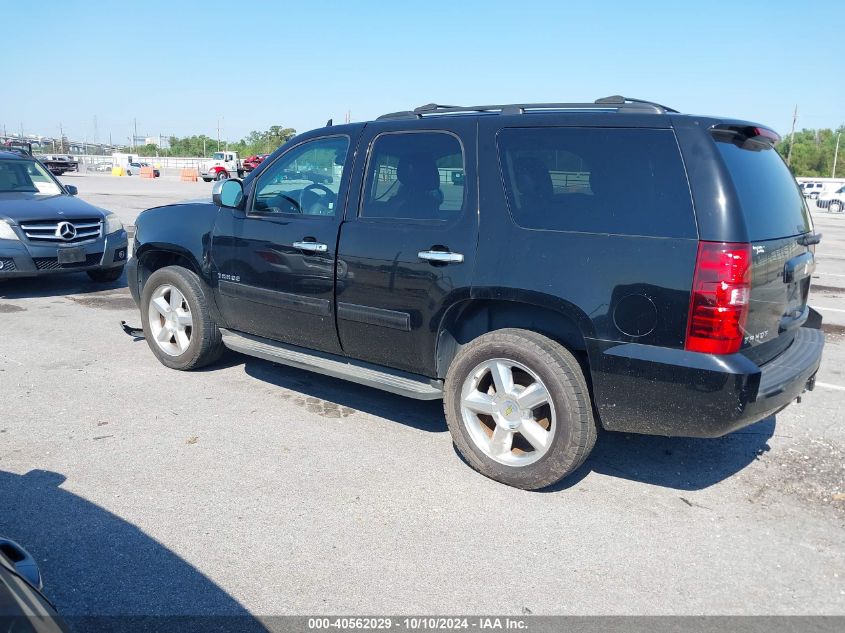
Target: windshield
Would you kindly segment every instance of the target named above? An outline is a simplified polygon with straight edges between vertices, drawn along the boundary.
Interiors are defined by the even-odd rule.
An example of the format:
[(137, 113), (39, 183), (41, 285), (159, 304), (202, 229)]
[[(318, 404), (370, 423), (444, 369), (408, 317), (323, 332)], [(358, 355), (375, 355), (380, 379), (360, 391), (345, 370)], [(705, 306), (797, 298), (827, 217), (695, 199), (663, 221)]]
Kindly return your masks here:
[(220, 152), (215, 152), (213, 155), (213, 159), (218, 160), (224, 160), (224, 153)]
[(33, 160), (2, 160), (0, 164), (0, 193), (9, 193), (13, 192), (24, 193), (31, 193), (39, 195), (58, 195), (62, 193), (61, 188), (55, 180), (41, 164)]

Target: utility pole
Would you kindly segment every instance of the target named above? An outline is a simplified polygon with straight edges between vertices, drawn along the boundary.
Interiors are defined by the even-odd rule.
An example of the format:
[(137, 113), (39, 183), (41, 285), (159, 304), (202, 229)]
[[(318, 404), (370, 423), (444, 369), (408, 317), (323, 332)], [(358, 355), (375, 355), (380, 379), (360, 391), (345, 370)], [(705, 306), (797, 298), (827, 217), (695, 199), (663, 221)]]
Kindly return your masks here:
[(218, 119), (217, 122), (217, 151), (221, 150), (220, 149), (220, 119)]
[(837, 135), (837, 141), (836, 143), (831, 178), (835, 178), (839, 147), (842, 133), (840, 131)]
[(137, 136), (137, 121), (136, 117), (133, 121), (134, 128), (133, 139), (132, 143), (133, 151), (134, 152), (136, 148)]
[(796, 103), (793, 116), (792, 127), (790, 137), (790, 142), (788, 154), (787, 159), (787, 165), (791, 167), (791, 161), (792, 151), (794, 143), (794, 136), (795, 128), (798, 112), (798, 107)]

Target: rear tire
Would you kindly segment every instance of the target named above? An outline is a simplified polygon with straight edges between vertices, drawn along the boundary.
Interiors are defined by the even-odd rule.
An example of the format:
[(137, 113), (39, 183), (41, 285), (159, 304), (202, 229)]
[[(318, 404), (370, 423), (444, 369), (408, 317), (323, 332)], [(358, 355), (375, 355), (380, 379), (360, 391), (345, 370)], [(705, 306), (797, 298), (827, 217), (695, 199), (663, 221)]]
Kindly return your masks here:
[(444, 404), (447, 421), (456, 448), (472, 467), (487, 477), (514, 487), (530, 490), (544, 488), (572, 473), (584, 462), (595, 444), (597, 432), (586, 382), (579, 363), (572, 353), (551, 339), (531, 331), (516, 329), (502, 329), (481, 336), (464, 347), (450, 366), (445, 383)]
[(95, 282), (102, 283), (117, 281), (123, 275), (124, 269), (124, 265), (116, 268), (92, 270), (86, 271), (90, 279)]
[(220, 357), (224, 349), (221, 334), (211, 315), (200, 279), (193, 271), (177, 266), (169, 266), (156, 271), (149, 277), (142, 291), (140, 305), (143, 330), (149, 347), (161, 363), (170, 368), (180, 370), (190, 370), (210, 364)]
[(211, 182), (211, 179), (209, 178), (203, 178), (202, 180), (205, 182)]

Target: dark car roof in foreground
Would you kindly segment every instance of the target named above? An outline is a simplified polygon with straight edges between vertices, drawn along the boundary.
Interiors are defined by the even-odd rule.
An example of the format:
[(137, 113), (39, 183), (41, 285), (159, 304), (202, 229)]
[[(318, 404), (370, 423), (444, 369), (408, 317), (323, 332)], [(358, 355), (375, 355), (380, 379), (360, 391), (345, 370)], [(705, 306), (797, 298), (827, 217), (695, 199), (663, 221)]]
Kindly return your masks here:
[(0, 149), (0, 159), (28, 160), (35, 160), (35, 158), (31, 155), (15, 151), (6, 150)]

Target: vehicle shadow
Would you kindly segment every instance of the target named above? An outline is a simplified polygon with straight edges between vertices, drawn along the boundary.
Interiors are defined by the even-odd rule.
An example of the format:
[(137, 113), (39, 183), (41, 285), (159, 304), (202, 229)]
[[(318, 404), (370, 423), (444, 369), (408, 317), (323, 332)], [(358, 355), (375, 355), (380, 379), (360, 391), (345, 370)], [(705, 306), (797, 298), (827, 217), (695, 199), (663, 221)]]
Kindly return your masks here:
[[(419, 401), (339, 379), (232, 353), (231, 356), (242, 361), (247, 375), (267, 383), (300, 393), (307, 399), (311, 398), (364, 412), (397, 422), (422, 431), (435, 433), (448, 431), (443, 411), (442, 400)], [(223, 363), (234, 363), (232, 359), (224, 357)]]
[[(678, 490), (697, 490), (709, 487), (736, 474), (769, 450), (768, 440), (774, 433), (776, 422), (775, 415), (723, 437), (711, 439), (662, 437), (601, 431), (594, 451), (582, 467), (561, 482), (541, 491), (546, 492), (562, 491), (576, 485), (592, 472)], [(337, 379), (232, 353), (222, 359), (223, 366), (232, 367), (242, 360), (246, 374), (254, 378), (301, 394), (306, 398), (313, 398), (362, 411), (424, 431), (435, 433), (448, 431), (441, 401), (418, 401)], [(217, 363), (208, 370), (222, 366)]]
[(0, 533), (18, 542), (32, 553), (41, 568), (46, 593), (73, 631), (231, 631), (266, 632), (266, 628), (220, 587), (187, 562), (133, 525), (104, 509), (64, 489), (65, 476), (54, 472), (33, 470), (23, 475), (0, 471), (0, 507), (4, 508)]
[(577, 471), (562, 481), (541, 492), (552, 492), (566, 490), (576, 485), (592, 472), (673, 489), (691, 491), (704, 489), (736, 474), (770, 450), (768, 440), (774, 435), (777, 418), (773, 415), (764, 420), (720, 438), (705, 439), (697, 438), (675, 438), (601, 431), (593, 453)]
[(117, 280), (113, 282), (94, 282), (83, 272), (79, 273), (73, 273), (24, 278), (0, 280), (0, 299), (17, 299), (55, 297), (119, 290), (128, 287), (125, 273)]

